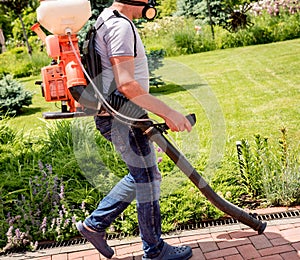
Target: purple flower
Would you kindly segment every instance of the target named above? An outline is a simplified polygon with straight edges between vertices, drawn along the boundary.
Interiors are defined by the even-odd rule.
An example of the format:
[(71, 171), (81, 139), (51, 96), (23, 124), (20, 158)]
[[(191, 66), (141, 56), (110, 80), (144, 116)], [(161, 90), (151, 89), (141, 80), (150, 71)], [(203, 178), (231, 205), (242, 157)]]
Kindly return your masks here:
[(52, 219), (51, 228), (52, 230), (54, 227), (55, 223), (56, 219), (54, 219), (56, 218)]
[(34, 244), (34, 246), (33, 250), (36, 250), (38, 247), (38, 242), (37, 240)]
[(39, 160), (38, 165), (40, 170), (43, 170), (44, 167), (42, 162), (40, 161)]
[(157, 160), (158, 163), (161, 163), (162, 161), (162, 157), (158, 157)]
[(7, 233), (5, 234), (9, 237), (12, 237), (13, 226), (10, 226)]
[(15, 219), (14, 218), (10, 218), (9, 220), (9, 224), (11, 227), (14, 223)]
[(49, 164), (47, 164), (46, 167), (49, 173), (52, 174), (53, 170), (51, 165)]
[(19, 239), (21, 238), (21, 233), (19, 229), (16, 229), (15, 232), (16, 238)]
[(157, 148), (157, 152), (159, 152), (159, 153), (164, 151), (159, 147)]
[(44, 217), (44, 218), (41, 225), (40, 229), (42, 230), (43, 234), (46, 232), (47, 221), (47, 217)]
[(64, 227), (67, 227), (70, 222), (69, 218), (68, 220), (67, 218), (64, 223)]
[(82, 201), (81, 208), (84, 212), (85, 209), (85, 203), (86, 202)]
[(60, 194), (59, 195), (60, 199), (63, 199), (64, 197), (64, 185), (61, 185), (60, 190)]
[(62, 205), (62, 209), (64, 214), (66, 214), (67, 211), (65, 205)]
[(59, 213), (60, 218), (62, 219), (63, 217), (63, 212), (64, 211), (60, 210)]

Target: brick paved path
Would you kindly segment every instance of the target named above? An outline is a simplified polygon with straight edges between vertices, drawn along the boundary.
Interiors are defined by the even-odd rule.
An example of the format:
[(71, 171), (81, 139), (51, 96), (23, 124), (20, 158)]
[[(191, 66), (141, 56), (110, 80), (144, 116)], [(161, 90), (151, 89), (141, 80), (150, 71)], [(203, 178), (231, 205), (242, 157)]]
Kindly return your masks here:
[[(264, 233), (259, 235), (253, 230), (242, 224), (227, 225), (193, 230), (170, 235), (164, 237), (165, 241), (173, 245), (177, 245), (181, 244), (190, 245), (193, 249), (193, 256), (190, 260), (204, 260), (208, 259), (217, 260), (241, 260), (245, 259), (276, 260), (282, 259), (291, 260), (300, 260), (300, 217), (293, 217), (276, 220), (267, 221), (268, 225)], [(91, 244), (88, 243), (83, 245), (77, 245), (34, 252), (29, 252), (25, 254), (16, 254), (0, 258), (1, 260), (16, 259), (53, 260), (102, 260), (106, 259), (95, 250)], [(133, 239), (114, 240), (108, 242), (114, 248), (115, 252), (113, 259), (118, 260), (140, 260), (143, 253), (141, 249), (142, 245), (139, 238), (131, 238)]]

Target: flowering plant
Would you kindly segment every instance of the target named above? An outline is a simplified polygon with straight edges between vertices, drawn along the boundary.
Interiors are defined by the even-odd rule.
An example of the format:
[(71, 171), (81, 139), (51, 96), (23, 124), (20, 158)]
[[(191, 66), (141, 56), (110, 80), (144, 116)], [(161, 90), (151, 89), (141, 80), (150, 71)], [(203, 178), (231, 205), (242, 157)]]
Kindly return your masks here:
[(269, 14), (273, 16), (277, 16), (283, 13), (287, 13), (291, 15), (292, 15), (300, 11), (300, 1), (298, 0), (262, 0), (252, 4), (252, 8), (251, 11), (255, 16), (260, 15), (265, 11), (269, 13)]
[(8, 212), (6, 216), (6, 223), (8, 226), (8, 230), (6, 234), (7, 240), (7, 245), (1, 250), (4, 251), (19, 248), (35, 249), (39, 244), (35, 241), (51, 240), (60, 241), (70, 239), (78, 234), (75, 224), (80, 216), (84, 217), (87, 213), (84, 207), (75, 208), (75, 206), (70, 206), (65, 198), (65, 189), (64, 182), (57, 177), (52, 171), (51, 165), (44, 165), (39, 161), (39, 166), (40, 174), (28, 180), (29, 185), (27, 190), (22, 190), (22, 194), (20, 194), (19, 199), (15, 199), (12, 203), (12, 212)]

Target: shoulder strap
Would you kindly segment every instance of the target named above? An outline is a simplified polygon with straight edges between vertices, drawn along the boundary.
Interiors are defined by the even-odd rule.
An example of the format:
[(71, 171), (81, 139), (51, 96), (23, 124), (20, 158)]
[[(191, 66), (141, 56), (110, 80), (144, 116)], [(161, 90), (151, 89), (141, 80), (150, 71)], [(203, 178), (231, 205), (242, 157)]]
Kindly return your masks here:
[(129, 19), (124, 16), (123, 16), (116, 10), (115, 10), (113, 11), (114, 15), (109, 17), (107, 20), (102, 22), (99, 26), (95, 28), (95, 31), (98, 31), (103, 25), (106, 21), (112, 18), (119, 17), (117, 18), (122, 18), (128, 21), (132, 29), (134, 37), (134, 57), (138, 56), (137, 55), (136, 40), (137, 42), (136, 35), (132, 22)]

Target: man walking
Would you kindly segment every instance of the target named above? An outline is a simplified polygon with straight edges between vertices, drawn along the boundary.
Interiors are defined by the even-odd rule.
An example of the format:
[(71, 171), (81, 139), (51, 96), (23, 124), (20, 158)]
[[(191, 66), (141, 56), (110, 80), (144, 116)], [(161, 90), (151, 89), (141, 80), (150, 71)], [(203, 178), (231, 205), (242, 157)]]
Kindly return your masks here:
[[(94, 245), (97, 250), (107, 258), (111, 258), (114, 253), (112, 249), (107, 243), (105, 230), (113, 221), (136, 198), (139, 228), (144, 250), (143, 260), (153, 259), (158, 260), (187, 260), (193, 255), (190, 246), (170, 246), (161, 239), (161, 220), (159, 202), (161, 175), (157, 166), (154, 148), (146, 135), (139, 128), (135, 128), (122, 123), (103, 110), (95, 119), (96, 126), (103, 136), (113, 143), (116, 149), (120, 153), (128, 168), (129, 172), (110, 192), (100, 203), (95, 211), (82, 222), (77, 223), (78, 230)], [(96, 51), (101, 55), (102, 67), (103, 95), (108, 96), (111, 92), (111, 86), (116, 86), (117, 95), (124, 96), (137, 105), (161, 117), (172, 131), (191, 131), (191, 125), (185, 116), (170, 107), (155, 97), (149, 94), (149, 80), (147, 60), (142, 42), (132, 20), (146, 16), (151, 16), (156, 13), (154, 6), (148, 4), (147, 0), (136, 1), (132, 0), (117, 0), (100, 14), (95, 27), (103, 23), (96, 36)]]

